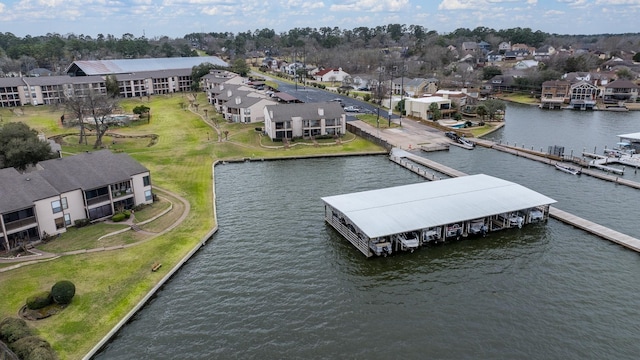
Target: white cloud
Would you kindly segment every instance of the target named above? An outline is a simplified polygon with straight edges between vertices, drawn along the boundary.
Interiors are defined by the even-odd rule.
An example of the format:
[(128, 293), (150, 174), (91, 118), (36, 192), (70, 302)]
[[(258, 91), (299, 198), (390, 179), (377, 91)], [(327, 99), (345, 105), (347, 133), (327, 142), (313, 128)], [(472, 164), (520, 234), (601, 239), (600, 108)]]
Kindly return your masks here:
[(640, 5), (640, 0), (596, 0), (596, 4), (599, 5)]
[(551, 16), (560, 15), (564, 15), (566, 12), (559, 10), (549, 10), (545, 12), (545, 16)]

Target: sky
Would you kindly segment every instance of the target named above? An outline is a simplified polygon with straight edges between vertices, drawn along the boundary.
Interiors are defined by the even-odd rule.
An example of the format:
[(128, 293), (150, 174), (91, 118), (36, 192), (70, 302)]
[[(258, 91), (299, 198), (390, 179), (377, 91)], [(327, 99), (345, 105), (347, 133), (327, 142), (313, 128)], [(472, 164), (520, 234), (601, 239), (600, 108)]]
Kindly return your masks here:
[(442, 34), (461, 28), (473, 29), (480, 26), (498, 30), (519, 27), (559, 34), (638, 33), (640, 29), (637, 23), (640, 13), (640, 0), (158, 0), (0, 0), (0, 33), (10, 32), (19, 37), (45, 35), (49, 33), (96, 36), (109, 34), (120, 37), (127, 32), (137, 37), (145, 36), (150, 39), (163, 36), (180, 39), (186, 34), (196, 32), (245, 32), (268, 28), (280, 33), (297, 27), (354, 29), (361, 26), (372, 27), (394, 24), (419, 25)]

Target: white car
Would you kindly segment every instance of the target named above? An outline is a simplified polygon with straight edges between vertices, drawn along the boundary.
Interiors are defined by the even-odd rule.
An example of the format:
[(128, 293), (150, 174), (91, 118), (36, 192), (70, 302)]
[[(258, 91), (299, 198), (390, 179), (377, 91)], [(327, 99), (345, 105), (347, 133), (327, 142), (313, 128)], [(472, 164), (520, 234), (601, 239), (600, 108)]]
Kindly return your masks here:
[(347, 106), (343, 109), (347, 112), (359, 112), (360, 110), (361, 109), (355, 106)]

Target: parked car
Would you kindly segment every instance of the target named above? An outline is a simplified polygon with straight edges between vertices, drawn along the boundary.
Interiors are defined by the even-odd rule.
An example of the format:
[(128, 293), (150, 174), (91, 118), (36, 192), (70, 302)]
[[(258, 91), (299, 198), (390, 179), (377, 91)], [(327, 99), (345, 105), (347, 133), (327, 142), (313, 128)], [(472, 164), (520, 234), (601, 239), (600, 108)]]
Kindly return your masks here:
[(343, 109), (347, 112), (360, 112), (360, 108), (356, 106), (348, 106)]
[(342, 99), (340, 98), (335, 98), (329, 101), (332, 102), (338, 102), (342, 107), (346, 107), (345, 106)]
[(455, 132), (449, 131), (444, 133), (446, 134), (445, 135), (451, 139), (455, 141), (456, 141), (460, 138), (459, 137)]

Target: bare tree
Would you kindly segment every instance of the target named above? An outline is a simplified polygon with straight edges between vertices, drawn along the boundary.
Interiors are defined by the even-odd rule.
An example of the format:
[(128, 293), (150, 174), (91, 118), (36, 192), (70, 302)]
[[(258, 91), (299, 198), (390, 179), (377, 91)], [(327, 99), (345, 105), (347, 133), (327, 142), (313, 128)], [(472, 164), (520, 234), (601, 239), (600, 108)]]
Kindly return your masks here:
[(85, 117), (90, 117), (93, 121), (95, 127), (96, 137), (96, 141), (93, 147), (96, 149), (102, 146), (102, 138), (108, 129), (110, 124), (110, 115), (116, 107), (116, 100), (110, 97), (105, 93), (91, 89), (78, 89), (66, 97), (65, 108), (78, 118), (80, 133), (79, 143), (86, 142), (86, 130)]
[(110, 116), (116, 107), (116, 99), (108, 96), (109, 95), (96, 91), (91, 91), (86, 98), (86, 102), (89, 112), (92, 116), (94, 121), (96, 134), (96, 140), (93, 148), (98, 150), (102, 145), (102, 139), (109, 127), (111, 122), (111, 118)]

